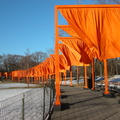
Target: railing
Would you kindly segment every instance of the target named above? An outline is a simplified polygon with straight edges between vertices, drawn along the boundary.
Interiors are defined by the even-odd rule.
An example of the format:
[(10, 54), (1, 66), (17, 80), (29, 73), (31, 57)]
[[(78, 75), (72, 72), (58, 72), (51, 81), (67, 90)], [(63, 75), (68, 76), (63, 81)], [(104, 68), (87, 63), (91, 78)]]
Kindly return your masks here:
[(55, 93), (55, 89), (54, 82), (50, 80), (49, 83), (42, 88), (35, 88), (28, 91), (22, 94), (17, 95), (8, 99), (4, 100), (0, 102), (0, 120), (45, 120), (47, 116), (48, 116), (51, 111), (53, 105)]

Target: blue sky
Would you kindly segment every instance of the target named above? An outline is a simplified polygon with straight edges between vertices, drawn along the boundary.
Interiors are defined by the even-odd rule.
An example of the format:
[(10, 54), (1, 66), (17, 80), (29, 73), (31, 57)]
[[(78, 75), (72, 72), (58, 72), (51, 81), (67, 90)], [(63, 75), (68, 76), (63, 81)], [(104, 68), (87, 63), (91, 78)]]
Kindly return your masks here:
[[(76, 2), (81, 0), (0, 0), (0, 55), (5, 54), (11, 54), (24, 55), (28, 48), (31, 54), (32, 53), (40, 51), (45, 52), (50, 49), (53, 48), (54, 48), (54, 6), (57, 5), (74, 5), (78, 3)], [(83, 2), (79, 2), (79, 3), (84, 4), (91, 4), (91, 0), (83, 0)]]

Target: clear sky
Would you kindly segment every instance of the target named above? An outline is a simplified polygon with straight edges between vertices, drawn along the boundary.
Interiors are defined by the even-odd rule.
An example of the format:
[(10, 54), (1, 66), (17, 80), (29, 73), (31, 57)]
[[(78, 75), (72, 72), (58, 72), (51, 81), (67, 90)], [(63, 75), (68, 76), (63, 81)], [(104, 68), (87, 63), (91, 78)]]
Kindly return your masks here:
[(11, 54), (24, 55), (28, 48), (31, 54), (32, 53), (40, 51), (45, 52), (49, 49), (53, 48), (54, 46), (54, 6), (57, 5), (74, 5), (78, 3), (78, 2), (82, 4), (91, 4), (91, 1), (93, 0), (83, 0), (83, 2), (79, 2), (82, 0), (0, 0), (0, 55), (5, 54)]

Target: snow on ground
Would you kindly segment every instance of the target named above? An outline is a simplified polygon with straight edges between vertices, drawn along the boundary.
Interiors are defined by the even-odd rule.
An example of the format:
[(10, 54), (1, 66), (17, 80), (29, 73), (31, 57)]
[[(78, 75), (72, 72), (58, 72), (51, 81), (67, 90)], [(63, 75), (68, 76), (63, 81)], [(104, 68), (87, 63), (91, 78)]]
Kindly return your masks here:
[(120, 82), (120, 75), (115, 75), (108, 80), (111, 82)]
[[(0, 86), (0, 88), (4, 88), (17, 87), (28, 87), (28, 84), (22, 83), (1, 83)], [(36, 84), (29, 84), (30, 87), (32, 87), (36, 86)]]
[[(72, 80), (72, 84), (74, 85), (77, 84), (77, 80)], [(83, 83), (85, 81), (83, 79), (79, 79), (79, 83)], [(70, 84), (70, 80), (66, 80), (66, 84), (69, 85)], [(65, 83), (65, 81), (62, 81), (63, 86)]]
[[(0, 101), (4, 100), (8, 98), (12, 97), (25, 92), (31, 90), (29, 89), (3, 89), (1, 90), (0, 91)], [(22, 99), (22, 94), (21, 97)]]
[(114, 75), (114, 76), (110, 78), (110, 80), (118, 78), (120, 78), (120, 75)]
[(94, 80), (96, 81), (100, 81), (104, 80), (104, 77), (98, 77)]
[[(115, 75), (112, 77), (108, 77), (109, 82), (113, 82), (114, 83), (115, 82), (120, 83), (120, 75)], [(104, 85), (104, 83), (102, 83), (102, 82), (104, 79), (104, 77), (96, 77), (95, 80), (96, 83), (97, 81), (97, 85)], [(77, 80), (72, 80), (72, 84), (74, 85), (77, 84)], [(79, 83), (83, 83), (84, 81), (84, 79), (79, 79)], [(66, 84), (68, 85), (70, 85), (70, 80), (66, 80)], [(62, 85), (64, 85), (65, 83), (65, 81), (62, 81)], [(113, 86), (112, 84), (111, 86)], [(100, 82), (100, 81), (101, 81), (101, 82)]]
[[(28, 87), (28, 84), (22, 83), (0, 83), (0, 90), (1, 88), (0, 93), (0, 101), (4, 100), (10, 97), (12, 97), (19, 94), (23, 93), (30, 90), (31, 89), (33, 88), (24, 88), (26, 89), (21, 88), (23, 89), (19, 88), (20, 87)], [(120, 82), (120, 75), (116, 75), (114, 76), (110, 78), (109, 77), (109, 82)], [(104, 80), (104, 77), (97, 77), (95, 81), (98, 82), (96, 81), (100, 81)], [(72, 84), (74, 85), (77, 84), (77, 80), (72, 80)], [(1, 89), (4, 88), (12, 88), (10, 87), (19, 87), (17, 89)], [(83, 83), (84, 81), (84, 79), (79, 79), (79, 83)], [(66, 84), (69, 85), (70, 84), (70, 80), (66, 80)], [(36, 86), (36, 84), (29, 84), (30, 87)], [(62, 81), (63, 86), (65, 83), (65, 81)], [(102, 85), (100, 84), (105, 85), (103, 83), (96, 83), (98, 84)], [(114, 86), (112, 83), (110, 86)]]
[[(1, 83), (0, 86), (1, 90), (0, 88), (0, 101), (1, 101), (14, 96), (25, 92), (30, 90), (31, 89), (33, 88), (30, 88), (28, 86), (28, 84), (22, 83)], [(11, 88), (12, 87), (17, 87), (19, 88), (16, 89), (1, 89), (4, 88)], [(36, 84), (29, 84), (29, 86), (31, 87), (36, 86)], [(29, 88), (27, 88), (23, 89), (23, 88), (22, 89), (20, 88), (18, 87), (27, 87)]]
[[(112, 77), (108, 77), (109, 85), (109, 87), (115, 87), (119, 89), (120, 89), (120, 75), (115, 75)], [(105, 85), (103, 81), (104, 79), (104, 77), (99, 78), (101, 77), (98, 78), (96, 79), (100, 79), (95, 81), (98, 83), (95, 84), (99, 86), (104, 86)], [(100, 81), (102, 82), (98, 82), (96, 81)]]

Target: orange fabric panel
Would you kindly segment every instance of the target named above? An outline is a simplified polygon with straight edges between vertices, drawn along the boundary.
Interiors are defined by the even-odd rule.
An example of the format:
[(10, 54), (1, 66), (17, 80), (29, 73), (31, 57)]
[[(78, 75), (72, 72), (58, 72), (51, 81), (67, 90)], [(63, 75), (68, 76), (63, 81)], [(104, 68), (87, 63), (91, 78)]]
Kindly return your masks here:
[(55, 72), (55, 62), (53, 58), (51, 57), (49, 58), (48, 59), (48, 63), (46, 63), (50, 66), (48, 66), (50, 71), (50, 74), (54, 74)]
[[(70, 46), (76, 50), (77, 52), (81, 54), (82, 56), (84, 55), (87, 53), (91, 60), (94, 56), (94, 58), (98, 58), (99, 60), (98, 53), (97, 51), (91, 51), (93, 50), (89, 48), (85, 43), (86, 42), (83, 42), (79, 36), (77, 34), (72, 28), (70, 25), (59, 25), (59, 29), (60, 28), (65, 31), (70, 35), (74, 37), (76, 38), (74, 38), (70, 37), (72, 38), (68, 37), (69, 39), (69, 41), (67, 40), (69, 42), (69, 46)], [(60, 41), (64, 40), (66, 42), (64, 39), (59, 38), (62, 40)], [(84, 54), (83, 52), (85, 51), (85, 52)], [(83, 55), (82, 54), (82, 52), (83, 54)]]
[[(68, 70), (69, 68), (66, 60), (64, 56), (63, 55), (59, 55), (59, 69), (61, 70), (65, 69)], [(55, 61), (55, 55), (53, 54), (51, 54), (52, 57)]]
[(63, 44), (59, 44), (59, 48), (67, 60), (68, 64), (68, 66), (76, 65), (77, 66), (83, 66), (83, 63), (80, 63), (80, 61), (81, 55), (74, 50), (71, 51), (67, 46)]
[(51, 74), (54, 74), (55, 72), (55, 63), (53, 59), (54, 58), (49, 58), (49, 62), (51, 71)]
[(50, 72), (50, 68), (48, 59), (44, 60), (44, 62), (46, 74), (47, 76)]
[(62, 30), (66, 32), (71, 36), (79, 38), (79, 37), (75, 31), (74, 31), (70, 25), (62, 25), (58, 27), (62, 29)]
[(68, 70), (68, 68), (67, 61), (63, 55), (59, 55), (59, 60), (61, 65), (64, 66), (64, 69)]
[(44, 75), (48, 74), (47, 67), (45, 63), (46, 62), (42, 62), (43, 75)]
[(45, 60), (46, 67), (48, 74), (52, 74), (55, 73), (55, 63), (52, 57), (50, 57)]
[(60, 39), (60, 41), (62, 41), (70, 50), (74, 52), (75, 51), (79, 54), (80, 54), (81, 57), (79, 61), (84, 63), (87, 64), (91, 63), (93, 61), (91, 61), (93, 57), (93, 55), (89, 48), (87, 46), (84, 42), (78, 39), (75, 39), (71, 38), (69, 39)]
[(119, 34), (120, 28), (120, 10), (119, 6), (115, 8), (114, 6), (112, 9), (112, 4), (109, 9), (109, 5), (107, 8), (101, 8), (105, 5), (101, 5), (101, 7), (97, 8), (97, 6), (93, 8), (86, 7), (82, 8), (60, 8), (60, 11), (62, 15), (63, 15), (77, 35), (77, 36), (74, 37), (78, 37), (87, 44), (92, 51), (98, 51), (98, 54), (101, 59), (108, 59), (113, 58), (120, 57), (120, 32)]

